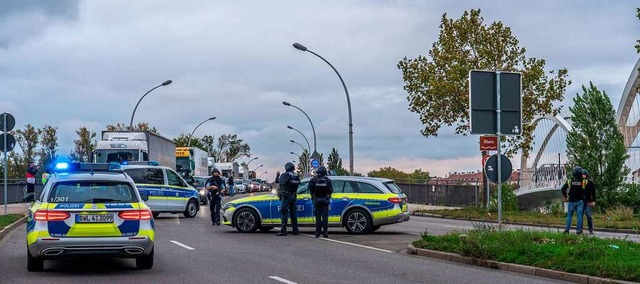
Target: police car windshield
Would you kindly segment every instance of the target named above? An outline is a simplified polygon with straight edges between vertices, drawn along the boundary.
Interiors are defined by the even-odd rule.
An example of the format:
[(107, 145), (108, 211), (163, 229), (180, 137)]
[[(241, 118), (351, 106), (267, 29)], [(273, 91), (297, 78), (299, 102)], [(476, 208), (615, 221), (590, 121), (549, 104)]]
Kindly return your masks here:
[(393, 193), (398, 194), (402, 193), (402, 190), (393, 182), (387, 182), (383, 184)]
[(124, 202), (124, 203), (139, 202), (134, 190), (129, 183), (123, 182), (101, 181), (65, 181), (56, 183), (54, 187), (51, 191), (48, 198), (48, 202), (55, 203), (103, 203)]

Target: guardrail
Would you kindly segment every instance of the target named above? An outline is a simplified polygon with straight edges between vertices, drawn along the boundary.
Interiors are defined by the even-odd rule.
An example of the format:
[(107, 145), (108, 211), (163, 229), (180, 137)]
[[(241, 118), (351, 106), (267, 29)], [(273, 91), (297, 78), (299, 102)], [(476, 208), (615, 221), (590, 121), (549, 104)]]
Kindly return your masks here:
[[(23, 182), (19, 183), (7, 183), (7, 203), (19, 203), (23, 202), (24, 194), (24, 188), (26, 187), (26, 183)], [(4, 186), (3, 183), (0, 187), (0, 204), (4, 204)], [(35, 191), (37, 197), (42, 191), (43, 187), (42, 184), (35, 184)]]
[(479, 191), (481, 190), (477, 182), (474, 184), (451, 184), (429, 185), (423, 183), (421, 184), (397, 183), (397, 184), (407, 196), (410, 203), (445, 206), (479, 206)]

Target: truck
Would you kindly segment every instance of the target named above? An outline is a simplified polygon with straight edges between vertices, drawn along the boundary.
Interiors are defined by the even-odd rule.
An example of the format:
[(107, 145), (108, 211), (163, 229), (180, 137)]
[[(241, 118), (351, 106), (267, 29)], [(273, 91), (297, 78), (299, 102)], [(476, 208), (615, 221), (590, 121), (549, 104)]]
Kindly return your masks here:
[(194, 147), (176, 147), (176, 169), (178, 173), (183, 174), (187, 169), (191, 170), (191, 176), (197, 176), (204, 177), (209, 176), (210, 172), (208, 170), (208, 153), (200, 148)]
[(153, 132), (147, 131), (102, 131), (102, 139), (98, 141), (94, 153), (94, 162), (101, 163), (117, 162), (123, 164), (127, 164), (130, 162), (146, 162), (155, 161), (160, 165), (176, 169), (176, 156), (175, 143), (171, 140)]
[(223, 163), (214, 163), (214, 167), (219, 170), (220, 170), (222, 175), (226, 175), (228, 177), (232, 175), (233, 175), (234, 179), (238, 179), (240, 176), (239, 163), (235, 161), (231, 162)]

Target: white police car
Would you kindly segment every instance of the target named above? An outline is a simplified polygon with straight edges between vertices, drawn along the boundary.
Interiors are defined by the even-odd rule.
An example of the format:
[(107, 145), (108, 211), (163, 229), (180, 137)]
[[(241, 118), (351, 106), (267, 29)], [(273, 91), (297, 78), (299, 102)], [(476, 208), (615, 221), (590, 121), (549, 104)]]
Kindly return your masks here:
[(192, 218), (196, 216), (199, 210), (199, 194), (197, 190), (185, 182), (182, 177), (169, 167), (149, 165), (122, 165), (122, 169), (131, 177), (140, 193), (147, 195), (149, 199), (146, 203), (152, 211), (155, 218), (161, 213), (183, 213), (185, 217)]
[(60, 163), (49, 178), (41, 194), (30, 207), (27, 220), (27, 270), (32, 271), (39, 271), (44, 269), (44, 260), (81, 256), (94, 255), (135, 258), (137, 267), (141, 269), (151, 269), (154, 262), (154, 244), (155, 234), (152, 213), (144, 202), (146, 196), (140, 195), (130, 177), (120, 170), (118, 164), (98, 164)]

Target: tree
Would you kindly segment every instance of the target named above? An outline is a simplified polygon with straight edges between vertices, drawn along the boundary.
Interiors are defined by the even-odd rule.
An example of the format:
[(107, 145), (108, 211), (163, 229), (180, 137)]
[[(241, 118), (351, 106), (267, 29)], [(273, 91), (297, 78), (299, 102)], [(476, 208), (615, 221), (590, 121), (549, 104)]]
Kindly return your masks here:
[[(175, 143), (176, 147), (187, 147), (189, 144), (189, 135), (184, 133), (183, 133), (178, 136), (178, 137), (173, 139), (174, 143)], [(205, 151), (208, 151), (208, 147), (202, 142), (200, 138), (193, 136), (192, 135), (190, 143), (191, 147), (196, 147), (201, 149)]]
[(299, 171), (303, 174), (305, 174), (309, 172), (311, 168), (310, 161), (310, 153), (306, 150), (308, 149), (303, 149), (303, 150), (298, 160), (298, 164), (296, 168)]
[(97, 135), (96, 133), (87, 129), (86, 127), (82, 126), (76, 132), (78, 136), (78, 140), (74, 140), (75, 147), (75, 151), (70, 154), (69, 158), (74, 161), (85, 162), (92, 161), (91, 156), (95, 150), (97, 143), (95, 139)]
[(49, 168), (57, 159), (58, 155), (57, 154), (58, 148), (57, 127), (45, 125), (42, 130), (41, 145), (40, 160), (43, 170)]
[(243, 156), (247, 157), (251, 157), (250, 149), (249, 145), (242, 140), (244, 139), (239, 139), (236, 134), (222, 134), (217, 141), (217, 145), (214, 146), (214, 136), (204, 136), (202, 139), (203, 144), (208, 150), (210, 157), (213, 157), (216, 162), (231, 162), (238, 159)]
[(331, 169), (335, 170), (337, 175), (345, 175), (349, 172), (347, 170), (343, 168), (342, 164), (342, 160), (339, 155), (337, 149), (333, 148), (332, 149), (327, 159), (327, 164)]
[(404, 172), (389, 166), (390, 167), (383, 167), (378, 170), (374, 170), (367, 173), (367, 176), (372, 177), (379, 177), (393, 179), (406, 179), (408, 178), (408, 174)]
[(624, 144), (624, 139), (616, 123), (615, 111), (606, 93), (599, 90), (591, 82), (589, 88), (582, 86), (583, 94), (578, 94), (574, 99), (574, 106), (569, 108), (573, 115), (572, 120), (573, 130), (567, 134), (567, 154), (570, 166), (579, 166), (588, 170), (597, 188), (599, 196), (598, 200), (600, 205), (604, 208), (615, 205), (615, 195), (629, 170), (624, 164), (628, 157), (627, 150)]
[(412, 182), (419, 183), (425, 183), (432, 178), (430, 175), (430, 173), (426, 171), (422, 171), (422, 169), (415, 169), (413, 173), (409, 174), (408, 173), (408, 178), (411, 179)]
[(561, 107), (554, 107), (553, 103), (562, 101), (566, 87), (572, 82), (567, 80), (567, 70), (550, 71), (548, 77), (544, 70), (545, 60), (525, 57), (525, 47), (520, 47), (518, 39), (513, 35), (511, 29), (499, 21), (488, 25), (484, 23), (484, 18), (480, 16), (480, 10), (465, 11), (462, 17), (456, 20), (449, 19), (446, 13), (442, 16), (438, 41), (433, 44), (428, 56), (419, 56), (415, 59), (404, 58), (397, 66), (402, 71), (405, 84), (404, 89), (408, 94), (409, 110), (417, 114), (425, 127), (421, 132), (425, 137), (436, 136), (443, 125), (454, 126), (456, 134), (469, 134), (468, 77), (470, 70), (497, 70), (523, 73), (522, 82), (523, 135), (508, 137), (507, 154), (513, 154), (519, 149), (523, 149), (526, 156), (531, 147), (533, 127), (530, 123), (535, 116), (559, 113)]
[[(141, 122), (135, 125), (134, 124), (132, 131), (149, 131), (158, 134), (160, 134), (155, 127), (150, 127), (149, 123), (145, 122)], [(128, 125), (124, 124), (117, 123), (116, 125), (107, 125), (106, 128), (107, 131), (128, 131), (130, 130)]]

